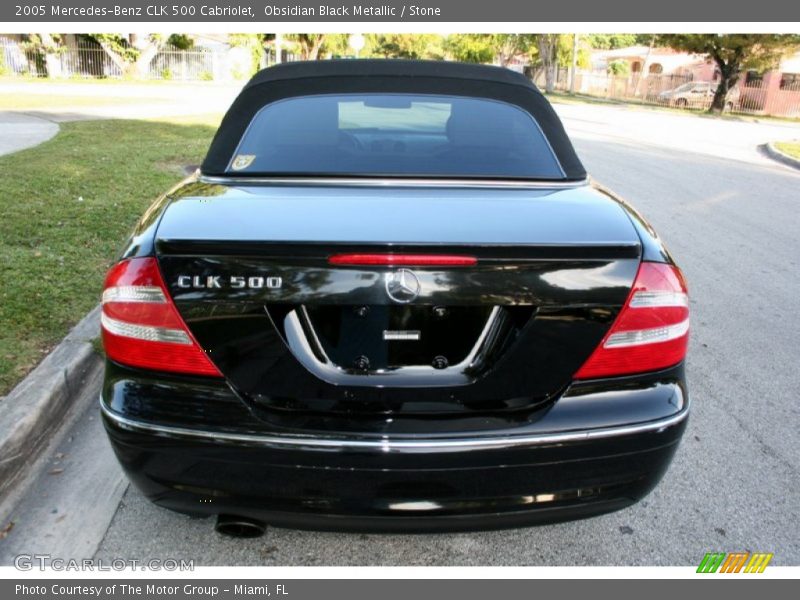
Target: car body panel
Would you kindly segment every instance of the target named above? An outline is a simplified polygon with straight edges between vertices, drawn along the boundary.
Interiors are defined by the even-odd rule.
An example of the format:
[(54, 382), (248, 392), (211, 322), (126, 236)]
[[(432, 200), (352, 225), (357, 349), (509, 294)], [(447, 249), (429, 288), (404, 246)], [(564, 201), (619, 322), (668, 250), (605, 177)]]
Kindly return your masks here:
[[(625, 300), (638, 267), (641, 248), (635, 227), (622, 205), (588, 185), (553, 189), (477, 189), (366, 187), (209, 186), (190, 183), (175, 194), (157, 229), (155, 247), (167, 288), (190, 330), (237, 391), (248, 401), (265, 409), (325, 410), (329, 412), (458, 412), (471, 405), (518, 407), (542, 402), (563, 390), (605, 333)], [(466, 253), (479, 259), (474, 267), (412, 269), (420, 285), (419, 295), (406, 307), (399, 307), (386, 293), (385, 277), (393, 270), (382, 267), (343, 267), (327, 264), (334, 252)], [(455, 365), (465, 358), (489, 315), (475, 316), (475, 322), (429, 316), (435, 306), (453, 315), (482, 307), (499, 311), (493, 339), (474, 364)], [(477, 328), (456, 347), (442, 341), (415, 354), (403, 353), (406, 342), (384, 343), (379, 334), (394, 322), (421, 332), (422, 342), (455, 336), (447, 331)], [(318, 337), (331, 327), (361, 341), (350, 348), (326, 348), (331, 361), (317, 361), (304, 341), (303, 327)], [(232, 289), (228, 283), (235, 278), (280, 279), (280, 288)], [(350, 368), (361, 356), (372, 362), (368, 378)], [(453, 366), (442, 371), (427, 367), (436, 356), (444, 356)], [(371, 311), (367, 317), (354, 317), (349, 313), (362, 305)], [(180, 287), (189, 278), (198, 285)], [(213, 276), (217, 287), (204, 285)]]
[[(681, 366), (648, 376), (574, 385), (556, 402), (532, 411), (467, 417), (431, 423), (428, 419), (410, 419), (401, 432), (391, 419), (384, 419), (382, 431), (337, 431), (337, 424), (324, 416), (308, 417), (301, 426), (268, 422), (252, 413), (226, 386), (196, 378), (191, 383), (179, 377), (160, 378), (112, 364), (104, 395), (104, 420), (118, 458), (134, 482), (157, 504), (196, 515), (231, 513), (280, 525), (319, 529), (430, 531), (498, 528), (585, 517), (626, 507), (648, 493), (664, 473), (685, 427), (688, 404)], [(492, 421), (491, 430), (481, 430), (480, 420)], [(592, 432), (607, 434), (593, 439)]]
[(620, 206), (588, 185), (553, 189), (534, 187), (530, 189), (421, 187), (375, 186), (370, 187), (330, 186), (225, 186), (191, 182), (175, 192), (158, 228), (158, 244), (178, 244), (183, 241), (217, 241), (236, 244), (257, 241), (327, 244), (383, 244), (390, 240), (392, 244), (479, 245), (639, 245), (639, 239)]

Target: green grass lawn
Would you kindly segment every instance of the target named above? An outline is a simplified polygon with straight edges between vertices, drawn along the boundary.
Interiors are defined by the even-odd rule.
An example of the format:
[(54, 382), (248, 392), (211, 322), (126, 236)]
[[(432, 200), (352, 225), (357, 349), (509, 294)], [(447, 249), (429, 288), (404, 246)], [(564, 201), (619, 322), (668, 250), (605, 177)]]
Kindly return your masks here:
[(795, 141), (791, 142), (777, 142), (774, 144), (777, 149), (786, 154), (794, 158), (800, 159), (800, 141)]
[(200, 163), (218, 123), (217, 115), (160, 121), (134, 121), (112, 120), (65, 123), (57, 137), (37, 147), (0, 158), (0, 281), (4, 282), (0, 290), (0, 396), (5, 394), (98, 302), (105, 271), (115, 259), (131, 229), (145, 209), (158, 196), (183, 177), (182, 166)]

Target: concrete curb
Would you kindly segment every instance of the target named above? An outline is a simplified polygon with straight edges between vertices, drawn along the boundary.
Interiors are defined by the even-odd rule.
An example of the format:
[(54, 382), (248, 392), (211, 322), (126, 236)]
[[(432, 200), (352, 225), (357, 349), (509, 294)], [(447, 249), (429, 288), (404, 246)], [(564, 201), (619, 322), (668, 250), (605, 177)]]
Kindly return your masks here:
[(34, 462), (38, 454), (46, 445), (52, 433), (57, 430), (87, 378), (99, 364), (101, 360), (90, 342), (99, 335), (100, 306), (98, 306), (76, 325), (56, 348), (18, 385), (0, 403), (0, 501), (4, 498), (24, 476), (26, 467)]
[(796, 169), (800, 169), (800, 159), (797, 159), (784, 153), (775, 147), (771, 142), (764, 145), (764, 149), (768, 156), (781, 163)]

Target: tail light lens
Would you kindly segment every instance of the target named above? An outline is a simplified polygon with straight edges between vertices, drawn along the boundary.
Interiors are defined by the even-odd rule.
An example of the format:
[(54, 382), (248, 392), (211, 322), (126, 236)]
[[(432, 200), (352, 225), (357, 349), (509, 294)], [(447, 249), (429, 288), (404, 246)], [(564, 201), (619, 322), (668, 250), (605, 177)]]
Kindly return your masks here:
[(117, 264), (108, 272), (103, 290), (101, 323), (104, 349), (109, 359), (124, 365), (162, 371), (220, 377), (220, 373), (201, 348), (189, 331), (168, 294), (160, 274), (156, 260), (148, 257), (127, 259)]
[(683, 276), (678, 268), (667, 264), (642, 262), (630, 294), (623, 308), (602, 342), (576, 374), (575, 379), (588, 379), (631, 374), (658, 370), (678, 364), (686, 357), (689, 332), (689, 307), (687, 289)]

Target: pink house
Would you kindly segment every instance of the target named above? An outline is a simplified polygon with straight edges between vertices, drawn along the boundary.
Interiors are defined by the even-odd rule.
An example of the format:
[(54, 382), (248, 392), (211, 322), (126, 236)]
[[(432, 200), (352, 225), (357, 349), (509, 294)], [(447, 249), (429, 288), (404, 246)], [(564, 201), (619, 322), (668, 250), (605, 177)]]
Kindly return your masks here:
[[(650, 96), (654, 90), (662, 91), (688, 81), (703, 82), (713, 82), (719, 80), (719, 72), (713, 60), (702, 54), (693, 54), (666, 48), (650, 48), (646, 46), (634, 46), (612, 50), (596, 50), (591, 53), (592, 72), (597, 76), (608, 72), (610, 63), (625, 62), (628, 66), (629, 79), (635, 80), (641, 75), (650, 82), (647, 86), (635, 85), (637, 90), (648, 90)], [(737, 104), (733, 110), (776, 116), (800, 117), (800, 52), (782, 61), (778, 69), (762, 73), (750, 71), (741, 78), (738, 87)]]
[(793, 56), (783, 60), (779, 68), (762, 74), (751, 71), (746, 74), (740, 86), (742, 108), (768, 115), (800, 118), (800, 51)]
[(642, 73), (648, 75), (661, 75), (682, 76), (690, 79), (703, 81), (708, 77), (713, 76), (714, 69), (704, 55), (687, 53), (667, 48), (640, 46), (633, 46), (611, 50), (596, 50), (591, 53), (592, 70), (605, 72), (610, 64), (614, 62), (627, 62), (630, 74), (635, 76)]

